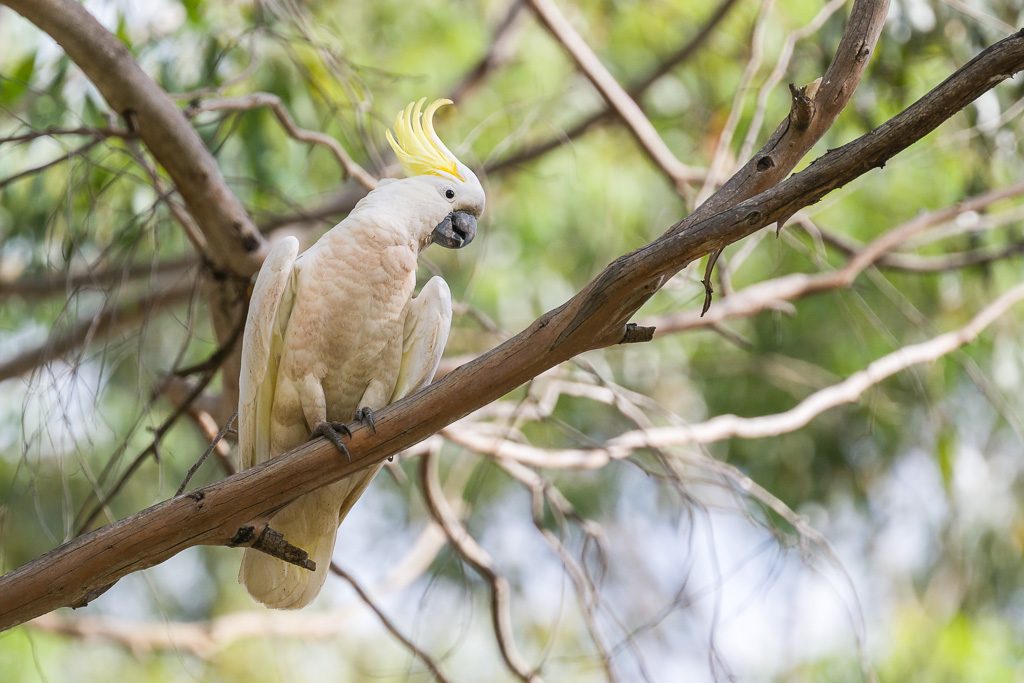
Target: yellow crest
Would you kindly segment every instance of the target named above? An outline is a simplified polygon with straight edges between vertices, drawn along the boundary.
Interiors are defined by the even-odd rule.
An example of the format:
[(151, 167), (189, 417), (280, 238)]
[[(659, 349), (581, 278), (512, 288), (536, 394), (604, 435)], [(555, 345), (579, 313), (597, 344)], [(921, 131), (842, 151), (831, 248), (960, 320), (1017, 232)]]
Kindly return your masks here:
[(434, 130), (432, 120), (435, 111), (444, 105), (453, 103), (448, 99), (439, 99), (430, 104), (421, 115), (421, 109), (426, 98), (422, 98), (418, 101), (410, 104), (396, 116), (395, 135), (389, 130), (385, 132), (388, 141), (395, 152), (407, 177), (419, 175), (436, 175), (466, 181), (458, 169), (459, 162), (443, 143)]

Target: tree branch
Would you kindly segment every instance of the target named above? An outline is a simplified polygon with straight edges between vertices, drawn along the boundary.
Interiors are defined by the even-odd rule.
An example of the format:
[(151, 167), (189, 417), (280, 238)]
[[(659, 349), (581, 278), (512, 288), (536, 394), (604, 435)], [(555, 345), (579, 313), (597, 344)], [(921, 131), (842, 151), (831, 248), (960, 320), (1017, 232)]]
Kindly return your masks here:
[[(0, 578), (0, 629), (10, 627), (73, 601), (134, 571), (156, 565), (190, 546), (228, 544), (240, 528), (302, 495), (340, 479), (411, 446), (535, 376), (582, 351), (614, 344), (622, 338), (626, 321), (669, 277), (693, 260), (788, 216), (884, 162), (935, 128), (973, 100), (1024, 67), (1024, 35), (1017, 34), (990, 47), (908, 109), (870, 133), (826, 154), (805, 170), (757, 196), (715, 214), (676, 225), (652, 243), (616, 260), (569, 302), (541, 317), (525, 330), (483, 356), (455, 370), (424, 390), (375, 413), (376, 433), (361, 423), (353, 423), (349, 449), (353, 462), (342, 460), (332, 444), (321, 438), (226, 479), (166, 501), (69, 542)], [(872, 48), (861, 42), (851, 45), (844, 39), (842, 44), (859, 54)], [(825, 83), (822, 89), (839, 97), (841, 89)], [(832, 101), (818, 102), (818, 116)]]
[(25, 351), (0, 364), (0, 381), (21, 375), (49, 362), (62, 357), (98, 336), (107, 335), (118, 329), (137, 323), (148, 318), (155, 309), (181, 302), (191, 295), (195, 287), (194, 283), (186, 280), (184, 284), (178, 284), (158, 292), (149, 292), (137, 299), (113, 309), (107, 308), (92, 317), (83, 319), (59, 336), (52, 336), (39, 346)]
[[(662, 61), (646, 75), (638, 80), (627, 88), (627, 93), (632, 100), (637, 100), (658, 80), (698, 51), (712, 34), (714, 29), (726, 16), (737, 0), (723, 0), (699, 31), (671, 55)], [(579, 136), (600, 122), (610, 119), (613, 112), (607, 102), (604, 107), (585, 118), (569, 129), (534, 145), (499, 159), (485, 166), (484, 170), (490, 174), (518, 166), (534, 159)]]
[(546, 449), (470, 429), (446, 428), (443, 433), (452, 442), (472, 451), (501, 461), (503, 468), (509, 462), (530, 467), (561, 470), (601, 468), (613, 460), (623, 460), (639, 449), (658, 449), (696, 444), (706, 445), (734, 438), (758, 439), (789, 433), (806, 426), (817, 416), (832, 408), (859, 400), (865, 391), (886, 379), (912, 366), (937, 360), (969, 343), (1010, 308), (1024, 300), (1024, 284), (1018, 284), (981, 310), (964, 326), (920, 343), (903, 347), (870, 363), (865, 369), (851, 375), (844, 380), (814, 392), (791, 409), (780, 413), (754, 417), (741, 417), (730, 414), (719, 415), (695, 424), (635, 429), (618, 435), (599, 447), (587, 449), (581, 448)]
[[(766, 310), (777, 310), (787, 302), (827, 291), (850, 287), (863, 271), (873, 265), (882, 265), (896, 256), (890, 251), (920, 232), (967, 212), (979, 211), (996, 202), (1024, 194), (1024, 182), (965, 199), (958, 204), (938, 210), (923, 213), (887, 232), (859, 250), (851, 250), (851, 260), (835, 271), (813, 274), (796, 273), (757, 283), (722, 299), (710, 312), (690, 310), (675, 314), (652, 316), (641, 320), (641, 324), (656, 328), (660, 335), (716, 326), (728, 319), (751, 316)], [(1006, 250), (1008, 256), (1024, 248), (1015, 244)]]
[(647, 154), (670, 180), (681, 194), (690, 192), (689, 183), (703, 178), (704, 173), (680, 162), (667, 146), (642, 110), (616, 80), (551, 0), (528, 0), (536, 15), (552, 35), (570, 55), (580, 69), (624, 123)]
[(337, 139), (325, 133), (299, 128), (279, 97), (273, 94), (264, 92), (255, 92), (240, 97), (212, 99), (199, 102), (191, 107), (197, 111), (246, 111), (261, 107), (269, 108), (273, 113), (289, 136), (301, 142), (323, 146), (329, 149), (342, 167), (347, 177), (354, 178), (368, 190), (372, 190), (377, 185), (377, 179), (355, 162)]
[(454, 510), (448, 503), (441, 488), (437, 472), (437, 454), (429, 451), (420, 460), (420, 471), (425, 501), (432, 517), (444, 530), (455, 549), (488, 583), (491, 594), (491, 610), (494, 633), (503, 659), (510, 670), (521, 680), (528, 682), (542, 683), (539, 673), (530, 666), (518, 651), (512, 629), (509, 600), (510, 588), (508, 580), (495, 569), (493, 559), (470, 535)]
[(330, 566), (331, 572), (343, 579), (349, 584), (366, 606), (372, 610), (385, 628), (428, 668), (435, 680), (441, 683), (449, 683), (449, 679), (444, 675), (438, 663), (427, 653), (418, 646), (407, 636), (396, 625), (370, 596), (364, 587), (351, 575), (333, 561)]
[(209, 247), (204, 255), (219, 271), (247, 278), (257, 271), (264, 257), (265, 242), (238, 199), (228, 187), (213, 157), (170, 96), (140, 68), (127, 48), (98, 22), (82, 5), (72, 0), (2, 0), (10, 7), (50, 35), (96, 86), (114, 111), (126, 119), (130, 129), (137, 132), (157, 161), (167, 170), (192, 216), (203, 232)]

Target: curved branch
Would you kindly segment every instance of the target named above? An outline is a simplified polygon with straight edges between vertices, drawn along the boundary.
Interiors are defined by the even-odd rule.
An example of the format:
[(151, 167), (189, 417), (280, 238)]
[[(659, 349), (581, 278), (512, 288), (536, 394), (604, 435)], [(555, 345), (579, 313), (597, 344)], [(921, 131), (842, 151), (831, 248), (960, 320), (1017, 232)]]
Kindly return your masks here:
[(437, 474), (437, 455), (433, 452), (429, 452), (420, 459), (420, 470), (425, 502), (432, 517), (444, 530), (450, 541), (458, 552), (489, 584), (491, 595), (492, 624), (501, 655), (509, 669), (522, 681), (542, 683), (539, 673), (530, 666), (519, 652), (513, 635), (509, 601), (510, 587), (508, 580), (495, 569), (492, 557), (474, 540), (444, 496)]
[(6, 4), (52, 37), (95, 85), (114, 111), (126, 119), (130, 130), (136, 131), (155, 158), (168, 172), (195, 221), (204, 233), (208, 247), (204, 256), (220, 271), (247, 278), (257, 271), (264, 257), (265, 242), (238, 199), (228, 187), (212, 155), (172, 99), (137, 63), (127, 48), (98, 22), (82, 5), (72, 0), (2, 0)]
[(377, 185), (377, 180), (353, 160), (338, 140), (331, 136), (321, 132), (300, 128), (277, 95), (264, 92), (255, 92), (240, 97), (212, 99), (199, 102), (190, 107), (195, 111), (246, 111), (265, 106), (271, 110), (289, 136), (301, 142), (323, 146), (329, 149), (342, 167), (346, 175), (356, 180), (368, 190), (372, 190)]
[(894, 375), (915, 365), (936, 361), (969, 343), (1010, 308), (1024, 300), (1024, 284), (1018, 284), (981, 310), (964, 326), (920, 343), (903, 347), (870, 363), (865, 369), (851, 375), (842, 381), (814, 392), (790, 410), (774, 414), (752, 417), (723, 414), (695, 424), (635, 429), (621, 434), (594, 448), (547, 449), (469, 429), (446, 428), (443, 433), (447, 439), (471, 451), (497, 459), (503, 468), (511, 462), (521, 466), (558, 470), (600, 469), (612, 461), (628, 458), (640, 449), (659, 449), (697, 444), (705, 445), (733, 438), (757, 439), (794, 432), (810, 423), (814, 418), (832, 408), (858, 401), (867, 390)]
[(525, 330), (483, 356), (455, 370), (428, 388), (375, 413), (375, 433), (362, 423), (353, 423), (349, 449), (353, 461), (340, 460), (333, 445), (322, 438), (226, 479), (166, 501), (69, 542), (0, 578), (0, 630), (73, 602), (129, 573), (158, 564), (188, 547), (199, 545), (228, 545), (239, 528), (294, 499), (380, 461), (424, 439), (544, 371), (585, 350), (616, 344), (623, 336), (625, 322), (671, 275), (693, 260), (790, 215), (887, 160), (916, 141), (985, 92), (1024, 67), (1024, 35), (1017, 34), (990, 47), (908, 109), (874, 131), (822, 157), (805, 170), (757, 196), (681, 229), (676, 226), (647, 246), (617, 259), (583, 290), (564, 305), (542, 316)]

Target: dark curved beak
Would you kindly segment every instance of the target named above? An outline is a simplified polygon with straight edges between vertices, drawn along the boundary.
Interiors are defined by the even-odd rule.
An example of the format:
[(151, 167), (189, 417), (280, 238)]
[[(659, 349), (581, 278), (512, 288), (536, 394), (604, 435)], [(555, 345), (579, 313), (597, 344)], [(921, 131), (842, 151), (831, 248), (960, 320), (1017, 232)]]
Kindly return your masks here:
[(474, 239), (477, 229), (477, 222), (476, 217), (466, 211), (453, 211), (432, 231), (433, 242), (446, 248), (458, 249), (467, 245)]

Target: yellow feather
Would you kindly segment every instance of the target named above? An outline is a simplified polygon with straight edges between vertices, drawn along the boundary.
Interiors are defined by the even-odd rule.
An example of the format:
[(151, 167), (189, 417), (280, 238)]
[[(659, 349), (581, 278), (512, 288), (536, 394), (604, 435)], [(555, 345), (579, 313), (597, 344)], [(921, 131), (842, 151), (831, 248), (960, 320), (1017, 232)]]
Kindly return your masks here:
[(453, 102), (448, 99), (438, 99), (432, 103), (420, 114), (425, 98), (410, 103), (406, 108), (398, 113), (395, 123), (395, 135), (389, 130), (385, 132), (389, 143), (395, 152), (407, 177), (419, 175), (433, 175), (450, 178), (464, 182), (466, 178), (458, 171), (459, 162), (452, 152), (446, 147), (434, 130), (432, 119), (437, 109)]

